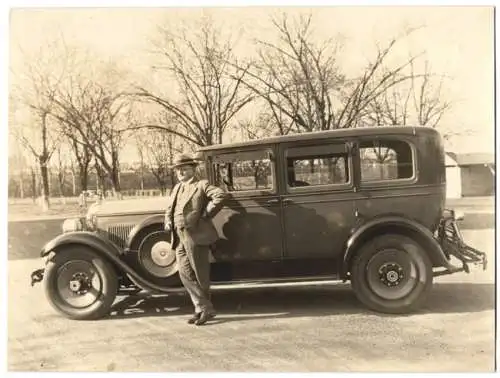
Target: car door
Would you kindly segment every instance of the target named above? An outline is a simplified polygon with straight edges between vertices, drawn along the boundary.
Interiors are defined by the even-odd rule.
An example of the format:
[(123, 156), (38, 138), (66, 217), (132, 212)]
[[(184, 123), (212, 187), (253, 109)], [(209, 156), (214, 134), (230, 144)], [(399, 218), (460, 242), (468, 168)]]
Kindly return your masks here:
[(354, 205), (356, 194), (354, 190), (352, 169), (353, 165), (347, 142), (326, 141), (321, 143), (299, 145), (295, 144), (283, 145), (281, 156), (283, 160), (281, 166), (285, 168), (282, 173), (283, 193), (281, 198), (284, 224), (285, 258), (290, 259), (338, 258), (344, 251), (345, 243), (355, 222)]
[(280, 261), (282, 256), (282, 240), (281, 211), (277, 188), (276, 169), (274, 160), (273, 146), (218, 153), (211, 157), (213, 174), (215, 183), (229, 194), (229, 198), (220, 212), (213, 220), (221, 238), (217, 243), (214, 257), (217, 262), (231, 261), (236, 262), (251, 261)]

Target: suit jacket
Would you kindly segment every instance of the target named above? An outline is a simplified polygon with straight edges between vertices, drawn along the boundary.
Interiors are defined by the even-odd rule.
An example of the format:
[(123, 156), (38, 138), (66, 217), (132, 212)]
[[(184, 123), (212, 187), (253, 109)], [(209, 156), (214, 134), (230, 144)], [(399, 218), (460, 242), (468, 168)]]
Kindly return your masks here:
[[(223, 190), (215, 186), (209, 184), (207, 180), (199, 180), (194, 177), (187, 193), (185, 193), (183, 203), (178, 204), (182, 207), (186, 230), (193, 240), (196, 245), (210, 245), (216, 242), (218, 238), (218, 234), (213, 224), (211, 219), (219, 212), (222, 207), (227, 195)], [(171, 194), (168, 201), (165, 216), (165, 223), (170, 225), (171, 230), (174, 225), (174, 210), (178, 200), (178, 193), (180, 188), (180, 184), (176, 184), (172, 190)], [(172, 244), (173, 242), (173, 232), (172, 234)]]

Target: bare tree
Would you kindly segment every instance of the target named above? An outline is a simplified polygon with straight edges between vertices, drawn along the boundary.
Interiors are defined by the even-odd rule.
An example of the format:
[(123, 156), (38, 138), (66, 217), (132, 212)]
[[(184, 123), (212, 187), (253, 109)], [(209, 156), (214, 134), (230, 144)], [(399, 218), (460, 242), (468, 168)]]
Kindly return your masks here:
[(439, 123), (442, 117), (451, 106), (451, 102), (446, 99), (442, 92), (444, 77), (433, 74), (430, 69), (430, 63), (426, 61), (423, 73), (418, 75), (414, 74), (414, 68), (412, 63), (411, 74), (411, 80), (402, 85), (396, 86), (391, 88), (375, 99), (369, 104), (366, 115), (364, 119), (364, 123), (372, 126), (395, 125), (403, 126), (410, 125), (414, 125), (436, 127)]
[[(427, 126), (433, 128), (437, 126), (442, 117), (450, 107), (452, 103), (442, 96), (443, 76), (438, 77), (431, 72), (429, 62), (425, 62), (424, 73), (417, 75), (414, 74), (414, 68), (412, 63), (412, 79), (403, 85), (396, 86), (389, 89), (370, 103), (363, 121), (364, 125), (377, 126), (383, 126), (387, 125), (400, 126)], [(382, 170), (382, 163), (392, 158), (389, 148), (373, 147), (373, 153), (375, 156), (375, 161), (380, 164)]]
[(19, 196), (24, 199), (25, 196), (25, 176), (29, 169), (28, 161), (24, 155), (25, 152), (21, 145), (14, 143), (9, 143), (9, 148), (10, 152), (8, 160), (8, 164), (9, 176), (16, 181), (19, 189)]
[(135, 142), (137, 152), (139, 156), (139, 168), (140, 186), (141, 190), (144, 190), (144, 176), (146, 168), (145, 157), (145, 151), (146, 145), (142, 139), (139, 134), (139, 132), (135, 132), (134, 135)]
[[(84, 191), (88, 190), (89, 173), (90, 165), (93, 156), (90, 148), (88, 145), (79, 143), (79, 139), (75, 137), (71, 130), (71, 128), (67, 127), (62, 127), (64, 132), (71, 145), (72, 153), (73, 151), (72, 167), (71, 171), (73, 176), (73, 180), (75, 180), (75, 176), (78, 175), (80, 187), (80, 190)], [(73, 183), (73, 195), (75, 195), (76, 187), (75, 183)], [(91, 139), (90, 132), (88, 138)]]
[(54, 97), (66, 74), (70, 54), (64, 45), (58, 42), (53, 42), (43, 47), (38, 53), (33, 56), (24, 55), (24, 66), (17, 71), (13, 71), (14, 84), (11, 88), (11, 101), (13, 105), (10, 109), (12, 113), (10, 119), (10, 131), (17, 139), (36, 160), (40, 170), (42, 186), (42, 207), (45, 211), (49, 209), (49, 182), (48, 165), (55, 150), (59, 139), (58, 124), (51, 115), (54, 105)]
[(155, 50), (162, 58), (161, 63), (152, 68), (165, 72), (164, 82), (168, 84), (169, 95), (165, 95), (140, 86), (135, 94), (140, 99), (157, 105), (163, 111), (170, 115), (172, 122), (168, 124), (158, 123), (140, 125), (144, 127), (155, 128), (167, 131), (183, 139), (189, 143), (200, 146), (222, 143), (224, 133), (235, 116), (255, 97), (243, 87), (242, 80), (246, 73), (246, 69), (237, 70), (234, 65), (236, 58), (233, 51), (233, 41), (222, 34), (209, 19), (204, 19), (196, 26), (195, 31), (183, 29), (179, 34), (175, 34), (165, 27), (159, 27), (160, 40), (155, 43)]
[(387, 69), (385, 65), (399, 38), (394, 38), (384, 47), (379, 47), (375, 56), (359, 76), (350, 79), (342, 70), (337, 59), (341, 44), (338, 40), (329, 40), (324, 43), (314, 43), (312, 36), (312, 16), (301, 17), (296, 21), (291, 21), (284, 15), (271, 21), (278, 34), (278, 40), (274, 42), (259, 40), (259, 59), (250, 70), (246, 69), (245, 84), (268, 103), (270, 113), (280, 112), (276, 118), (282, 125), (283, 129), (302, 131), (324, 130), (358, 126), (369, 105), (389, 89), (412, 78), (412, 74), (405, 74), (405, 71), (417, 57), (411, 57), (400, 65)]
[(154, 176), (162, 193), (165, 194), (169, 183), (172, 185), (175, 179), (173, 173), (170, 167), (173, 163), (174, 154), (179, 153), (183, 150), (179, 145), (177, 136), (163, 130), (156, 130), (145, 132), (137, 132), (135, 136), (137, 145), (139, 145), (145, 162), (145, 165)]
[(60, 144), (57, 146), (55, 155), (56, 157), (55, 167), (58, 187), (58, 191), (63, 203), (66, 203), (65, 195), (65, 191), (64, 189), (66, 181), (68, 169), (68, 164), (67, 166), (68, 159), (68, 155), (66, 151), (64, 151), (64, 144)]
[(76, 187), (77, 189), (76, 183), (77, 179), (76, 178), (79, 173), (77, 170), (74, 157), (73, 155), (70, 159), (69, 166), (69, 171), (71, 175), (71, 188), (72, 188), (71, 192), (73, 197), (77, 195), (77, 192)]
[(280, 135), (287, 135), (292, 131), (293, 121), (286, 124), (283, 115), (277, 108), (275, 112), (270, 113), (264, 112), (260, 113), (255, 119), (239, 120), (238, 123), (238, 128), (240, 132), (240, 135), (243, 140), (251, 140)]
[(412, 87), (416, 89), (413, 92), (413, 97), (415, 109), (418, 115), (418, 124), (424, 126), (429, 126), (435, 128), (440, 122), (442, 117), (451, 106), (451, 102), (442, 97), (442, 93), (444, 77), (440, 76), (438, 84), (434, 83), (432, 79), (436, 76), (431, 73), (429, 62), (425, 62), (425, 73), (420, 76), (420, 80), (413, 77)]
[(92, 80), (73, 80), (71, 86), (66, 90), (59, 91), (54, 101), (57, 107), (53, 114), (63, 126), (64, 134), (71, 139), (75, 147), (82, 146), (83, 155), (78, 159), (81, 171), (85, 173), (90, 163), (89, 155), (94, 158), (97, 170), (102, 169), (110, 179), (114, 195), (120, 197), (119, 164), (119, 153), (123, 143), (124, 134), (123, 130), (131, 118), (131, 106), (128, 97), (116, 91), (109, 86)]

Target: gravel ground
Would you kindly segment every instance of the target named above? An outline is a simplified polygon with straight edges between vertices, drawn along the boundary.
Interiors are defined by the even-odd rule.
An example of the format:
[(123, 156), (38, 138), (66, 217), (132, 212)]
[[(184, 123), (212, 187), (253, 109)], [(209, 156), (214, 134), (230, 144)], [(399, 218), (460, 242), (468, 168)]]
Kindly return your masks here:
[(54, 312), (47, 303), (40, 285), (31, 288), (28, 281), (29, 273), (40, 266), (39, 259), (20, 259), (8, 261), (8, 356), (7, 367), (9, 371), (131, 371), (135, 372), (236, 371), (386, 371), (431, 372), (493, 371), (495, 346), (494, 335), (495, 307), (494, 264), (494, 231), (490, 230), (464, 231), (465, 239), (477, 248), (488, 252), (490, 261), (489, 270), (436, 278), (432, 292), (425, 305), (418, 313), (405, 316), (388, 316), (367, 311), (359, 304), (349, 286), (344, 284), (285, 286), (274, 288), (242, 288), (219, 290), (214, 293), (214, 302), (220, 314), (213, 323), (202, 328), (185, 324), (191, 310), (187, 297), (182, 295), (126, 298), (119, 298), (110, 317), (95, 322), (79, 322), (66, 319)]

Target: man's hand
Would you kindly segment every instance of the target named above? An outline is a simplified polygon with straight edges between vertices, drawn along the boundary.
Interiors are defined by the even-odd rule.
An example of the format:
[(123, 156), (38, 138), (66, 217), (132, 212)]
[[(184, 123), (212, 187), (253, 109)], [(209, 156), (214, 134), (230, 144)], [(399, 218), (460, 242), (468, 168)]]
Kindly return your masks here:
[(171, 230), (171, 224), (169, 222), (165, 222), (164, 226), (164, 230), (167, 232), (170, 232)]

